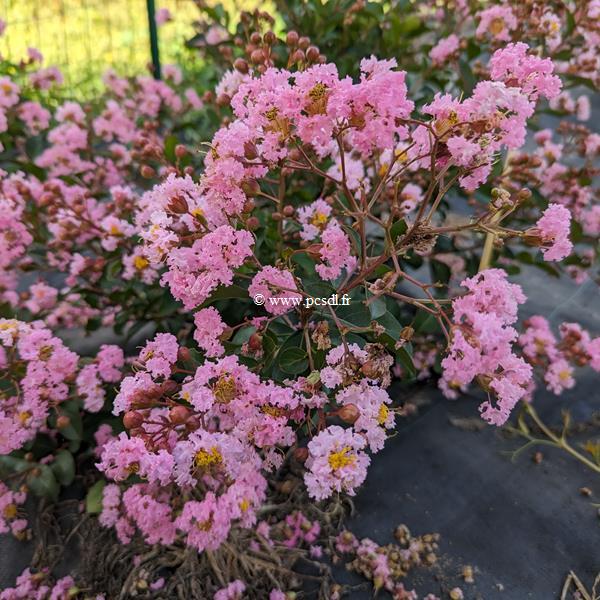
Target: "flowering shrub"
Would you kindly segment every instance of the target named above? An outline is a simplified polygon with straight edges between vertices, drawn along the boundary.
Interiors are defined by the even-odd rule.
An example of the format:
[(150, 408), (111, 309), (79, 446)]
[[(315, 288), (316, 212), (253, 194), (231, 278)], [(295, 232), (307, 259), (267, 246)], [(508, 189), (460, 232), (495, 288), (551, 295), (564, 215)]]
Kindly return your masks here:
[[(0, 386), (0, 531), (27, 536), (22, 509), (28, 491), (55, 500), (80, 467), (88, 476), (87, 509), (125, 545), (139, 543), (184, 548), (213, 557), (237, 531), (253, 536), (251, 551), (284, 547), (321, 557), (321, 524), (290, 508), (280, 520), (283, 536), (262, 518), (270, 498), (287, 488), (287, 473), (313, 502), (354, 495), (366, 478), (368, 466), (405, 412), (388, 391), (394, 377), (405, 382), (436, 376), (443, 394), (454, 399), (474, 383), (487, 395), (478, 409), (487, 422), (503, 426), (521, 400), (531, 416), (536, 374), (556, 395), (575, 384), (575, 366), (600, 370), (600, 339), (573, 322), (560, 325), (558, 338), (542, 315), (519, 324), (518, 309), (527, 300), (520, 286), (508, 280), (525, 263), (553, 275), (566, 271), (577, 285), (592, 277), (600, 232), (594, 160), (600, 153), (599, 135), (572, 121), (528, 135), (537, 113), (589, 117), (589, 104), (570, 95), (571, 84), (598, 85), (592, 17), (600, 11), (595, 0), (571, 12), (509, 2), (471, 14), (468, 5), (458, 2), (455, 29), (443, 10), (424, 3), (410, 7), (412, 50), (395, 58), (330, 61), (307, 37), (289, 30), (283, 44), (270, 29), (272, 18), (264, 13), (244, 14), (235, 36), (217, 21), (194, 41), (223, 73), (218, 84), (201, 98), (176, 67), (166, 68), (167, 81), (106, 75), (107, 94), (86, 105), (51, 96), (61, 77), (56, 69), (36, 69), (41, 57), (34, 51), (19, 66), (3, 62), (0, 83), (0, 294)], [(341, 537), (357, 568), (399, 598), (413, 597), (392, 575), (392, 559), (371, 541)], [(72, 596), (73, 580), (60, 580), (53, 589), (27, 571), (3, 598)], [(76, 354), (61, 337), (69, 330), (100, 330), (125, 337)], [(242, 597), (249, 584), (236, 577), (209, 591), (218, 599)], [(332, 21), (341, 30), (367, 18), (358, 3)], [(190, 132), (197, 125), (205, 134), (200, 145)], [(391, 42), (386, 36), (376, 48), (386, 55)], [(600, 465), (567, 448), (598, 472)], [(159, 12), (159, 23), (168, 27), (169, 13)], [(389, 14), (390, 27), (400, 27), (396, 14)], [(297, 6), (300, 23), (309, 17)], [(285, 598), (277, 587), (270, 597)]]

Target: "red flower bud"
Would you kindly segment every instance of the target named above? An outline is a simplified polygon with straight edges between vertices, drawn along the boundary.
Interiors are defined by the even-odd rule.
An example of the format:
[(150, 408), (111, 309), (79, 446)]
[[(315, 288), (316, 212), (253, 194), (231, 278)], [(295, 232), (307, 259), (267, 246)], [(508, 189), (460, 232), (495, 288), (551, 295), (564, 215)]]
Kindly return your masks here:
[(343, 421), (349, 424), (354, 424), (360, 416), (360, 412), (357, 406), (353, 404), (348, 404), (339, 409), (338, 414), (339, 418)]
[(191, 412), (186, 406), (178, 405), (170, 409), (169, 414), (169, 418), (172, 423), (176, 425), (184, 424), (189, 419)]
[(138, 428), (144, 423), (144, 418), (143, 414), (137, 411), (129, 411), (125, 413), (123, 419), (123, 423), (126, 429), (133, 429)]

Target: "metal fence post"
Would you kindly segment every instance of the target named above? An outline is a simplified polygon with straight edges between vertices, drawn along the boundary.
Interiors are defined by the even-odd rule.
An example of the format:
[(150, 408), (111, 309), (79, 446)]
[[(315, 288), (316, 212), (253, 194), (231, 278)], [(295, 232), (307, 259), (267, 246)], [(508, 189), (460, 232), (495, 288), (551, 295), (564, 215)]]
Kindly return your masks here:
[(159, 52), (157, 26), (155, 11), (155, 4), (154, 0), (147, 0), (147, 7), (149, 31), (150, 46), (152, 62), (153, 75), (155, 79), (161, 79), (161, 69)]

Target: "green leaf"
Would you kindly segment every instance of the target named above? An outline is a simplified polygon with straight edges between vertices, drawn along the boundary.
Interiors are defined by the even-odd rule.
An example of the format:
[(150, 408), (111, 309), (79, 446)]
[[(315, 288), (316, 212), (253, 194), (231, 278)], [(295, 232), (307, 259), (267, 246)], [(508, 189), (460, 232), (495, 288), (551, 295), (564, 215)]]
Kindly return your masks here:
[(387, 312), (387, 308), (385, 298), (380, 297), (373, 301), (369, 304), (369, 308), (372, 319), (377, 319), (382, 316)]
[(21, 473), (32, 467), (32, 463), (22, 458), (8, 455), (4, 456), (0, 456), (0, 479), (6, 479), (10, 475), (16, 473)]
[(390, 230), (390, 235), (393, 243), (395, 244), (400, 237), (405, 234), (408, 228), (407, 224), (405, 220), (402, 219), (395, 222), (392, 226)]
[(61, 450), (56, 454), (54, 462), (51, 463), (50, 467), (59, 483), (64, 486), (67, 486), (71, 484), (75, 475), (75, 463), (72, 454), (66, 450)]
[(408, 343), (407, 345), (402, 347), (396, 353), (397, 358), (404, 368), (409, 379), (413, 379), (416, 375), (416, 370), (413, 362), (411, 353), (409, 351)]
[(284, 349), (280, 352), (278, 361), (281, 370), (289, 374), (296, 375), (305, 371), (308, 366), (308, 360), (306, 351), (304, 349), (297, 347), (292, 347)]
[(443, 283), (444, 284), (448, 284), (451, 276), (451, 272), (450, 267), (446, 264), (436, 260), (432, 260), (430, 263), (434, 281)]
[(102, 512), (102, 505), (103, 491), (106, 484), (106, 480), (99, 480), (89, 489), (85, 499), (86, 507), (86, 512), (90, 514), (98, 514)]
[(240, 286), (233, 285), (229, 286), (221, 286), (214, 291), (211, 295), (200, 307), (205, 307), (218, 300), (233, 299), (248, 299), (248, 291)]
[(372, 320), (370, 311), (363, 301), (358, 299), (352, 299), (350, 303), (351, 304), (338, 306), (336, 309), (336, 313), (340, 321), (344, 324), (356, 327), (368, 327)]
[(176, 162), (175, 148), (178, 142), (177, 137), (173, 135), (169, 135), (165, 140), (164, 147), (164, 152), (165, 156), (169, 162), (174, 163)]
[(53, 501), (57, 500), (60, 489), (54, 473), (50, 467), (46, 465), (38, 464), (34, 469), (40, 473), (31, 472), (28, 476), (26, 481), (29, 489), (36, 495)]

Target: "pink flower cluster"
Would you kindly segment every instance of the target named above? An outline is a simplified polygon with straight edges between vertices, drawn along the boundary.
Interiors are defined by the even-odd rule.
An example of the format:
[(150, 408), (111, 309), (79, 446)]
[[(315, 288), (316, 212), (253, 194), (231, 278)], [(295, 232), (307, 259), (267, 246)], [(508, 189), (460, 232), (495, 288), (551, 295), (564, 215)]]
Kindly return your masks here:
[[(471, 96), (461, 101), (448, 94), (437, 94), (432, 102), (423, 108), (424, 113), (434, 116), (433, 129), (439, 142), (444, 142), (453, 163), (467, 170), (460, 180), (462, 186), (469, 191), (476, 189), (486, 180), (490, 172), (494, 154), (504, 147), (515, 150), (525, 143), (527, 119), (533, 115), (536, 102), (541, 95), (550, 98), (557, 96), (561, 86), (560, 78), (553, 74), (554, 66), (551, 60), (539, 58), (529, 53), (527, 44), (517, 43), (496, 51), (490, 59), (491, 80), (478, 82)], [(425, 167), (432, 149), (430, 130), (419, 125), (412, 135), (416, 145), (409, 151), (409, 155)], [(439, 158), (443, 163), (447, 158)]]
[(114, 383), (120, 381), (121, 377), (121, 370), (124, 365), (124, 354), (122, 349), (114, 345), (102, 345), (93, 363), (83, 366), (78, 373), (76, 380), (77, 392), (84, 401), (84, 408), (90, 412), (99, 412), (103, 408), (106, 392), (105, 394), (104, 383)]
[[(265, 474), (282, 462), (276, 447), (293, 445), (295, 435), (288, 422), (302, 418), (300, 399), (294, 391), (260, 379), (232, 355), (213, 362), (207, 361), (180, 383), (168, 378), (176, 366), (178, 347), (173, 336), (161, 333), (140, 352), (139, 365), (144, 367), (132, 377), (125, 377), (115, 401), (115, 414), (125, 413), (124, 422), (130, 430), (104, 444), (99, 468), (117, 482), (126, 480), (132, 473), (146, 481), (127, 488), (120, 503), (117, 488), (107, 485), (102, 520), (105, 525), (115, 526), (122, 539), (130, 539), (135, 526), (149, 543), (170, 543), (176, 535), (184, 538), (187, 544), (200, 550), (217, 548), (227, 536), (231, 526), (251, 527), (256, 521), (255, 512), (264, 498), (266, 487)], [(178, 515), (173, 514), (171, 499), (184, 492), (188, 498)]]
[(542, 370), (544, 380), (548, 389), (555, 394), (560, 394), (566, 389), (574, 388), (575, 382), (574, 376), (575, 367), (590, 366), (596, 371), (600, 372), (600, 337), (593, 338), (578, 323), (562, 323), (559, 328), (560, 340), (554, 335), (547, 319), (541, 316), (533, 316), (524, 323), (523, 333), (518, 337), (518, 342), (527, 361), (535, 368)]
[[(542, 245), (542, 252), (546, 261), (559, 261), (565, 258), (571, 253), (573, 246), (569, 238), (571, 221), (571, 212), (565, 207), (558, 204), (550, 204), (536, 224), (532, 232), (534, 237), (539, 237)], [(525, 233), (526, 237), (530, 231)]]
[(9, 532), (18, 537), (23, 533), (27, 526), (27, 521), (19, 513), (19, 507), (25, 503), (26, 497), (26, 493), (21, 491), (15, 492), (9, 489), (4, 483), (0, 482), (0, 535)]
[(67, 348), (63, 343), (39, 323), (29, 324), (15, 320), (0, 319), (0, 369), (11, 372), (15, 384), (9, 390), (0, 407), (0, 454), (7, 454), (19, 448), (26, 442), (34, 438), (37, 432), (46, 427), (46, 420), (50, 413), (51, 407), (67, 399), (69, 395), (69, 384), (77, 373), (78, 356)]
[(511, 325), (516, 322), (518, 306), (527, 300), (519, 285), (508, 283), (506, 273), (499, 269), (487, 269), (460, 284), (468, 289), (468, 294), (453, 300), (453, 327), (448, 356), (442, 360), (443, 375), (439, 385), (447, 396), (456, 397), (455, 389), (463, 389), (475, 379), (487, 391), (489, 399), (481, 404), (479, 408), (483, 418), (492, 424), (501, 425), (506, 422), (513, 408), (519, 400), (525, 397), (532, 378), (532, 367), (513, 352), (513, 344), (517, 338), (517, 332)]
[(50, 575), (45, 571), (41, 571), (38, 573), (32, 573), (29, 569), (25, 569), (22, 574), (17, 577), (15, 588), (6, 588), (0, 592), (0, 600), (68, 600), (73, 597), (72, 591), (78, 592), (74, 581), (71, 576), (67, 576), (60, 579), (52, 586), (48, 580)]

